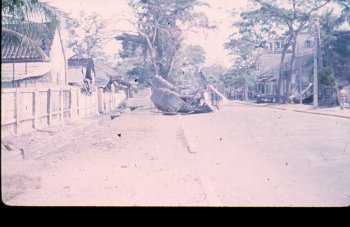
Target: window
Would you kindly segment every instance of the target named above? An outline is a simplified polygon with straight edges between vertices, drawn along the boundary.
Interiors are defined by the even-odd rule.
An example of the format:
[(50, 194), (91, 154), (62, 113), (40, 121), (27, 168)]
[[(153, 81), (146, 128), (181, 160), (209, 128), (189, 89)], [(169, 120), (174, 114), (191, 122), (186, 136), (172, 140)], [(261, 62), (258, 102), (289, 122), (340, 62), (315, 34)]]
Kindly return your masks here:
[(307, 48), (311, 48), (312, 46), (312, 41), (310, 40), (306, 40), (304, 43), (304, 47)]
[(275, 41), (274, 44), (274, 49), (281, 49), (285, 46), (284, 45), (283, 41)]
[(274, 49), (280, 49), (281, 48), (280, 43), (281, 42), (276, 41), (278, 42), (274, 42)]

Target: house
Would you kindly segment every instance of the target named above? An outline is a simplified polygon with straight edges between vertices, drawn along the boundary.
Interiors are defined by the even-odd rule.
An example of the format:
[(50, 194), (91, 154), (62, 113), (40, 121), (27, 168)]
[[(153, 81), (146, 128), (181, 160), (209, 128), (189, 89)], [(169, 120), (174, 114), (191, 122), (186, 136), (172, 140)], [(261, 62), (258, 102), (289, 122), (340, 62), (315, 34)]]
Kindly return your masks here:
[[(258, 95), (267, 95), (271, 96), (276, 94), (276, 89), (279, 76), (280, 66), (284, 44), (284, 40), (273, 40), (268, 44), (266, 48), (259, 51), (259, 56), (257, 66), (258, 74), (259, 74), (256, 85)], [(294, 67), (292, 73), (292, 89), (300, 86), (305, 88), (309, 83), (309, 76), (312, 71), (313, 48), (314, 38), (312, 32), (305, 31), (298, 34), (296, 49), (296, 55), (294, 63)], [(292, 51), (290, 46), (286, 53), (283, 65), (283, 71), (285, 74), (290, 66), (290, 64), (292, 57)], [(286, 79), (282, 81), (282, 88), (285, 93), (286, 87)]]
[(87, 57), (83, 57), (79, 55), (74, 55), (68, 59), (68, 85), (73, 86), (78, 86), (82, 88), (83, 92), (90, 93), (94, 91), (94, 87), (95, 77), (96, 76), (94, 62), (92, 58)]
[(121, 90), (125, 92), (126, 97), (129, 98), (131, 95), (131, 84), (122, 77), (116, 70), (100, 61), (95, 61), (95, 65), (96, 77), (95, 83), (97, 87), (103, 88), (104, 91), (112, 91), (117, 92)]
[(114, 111), (124, 103), (131, 95), (131, 84), (127, 81), (115, 70), (111, 67), (99, 61), (95, 61), (95, 71), (96, 73), (95, 84), (98, 88), (98, 108), (100, 113), (104, 113)]
[[(43, 59), (41, 55), (31, 46), (14, 42), (9, 36), (3, 36), (1, 46), (2, 51), (1, 74), (1, 87), (4, 88), (30, 87), (32, 88), (58, 86), (65, 86), (67, 83), (67, 76), (65, 55), (59, 30), (52, 22), (38, 23), (28, 22), (30, 25), (17, 24), (13, 25), (1, 25), (19, 33), (24, 34), (35, 43), (39, 45), (49, 59)], [(33, 30), (31, 26), (35, 26), (39, 29), (43, 30), (43, 32), (38, 32)]]
[(256, 82), (256, 85), (257, 95), (272, 95), (276, 94), (276, 83), (277, 79), (272, 76), (267, 76), (263, 77), (259, 77)]

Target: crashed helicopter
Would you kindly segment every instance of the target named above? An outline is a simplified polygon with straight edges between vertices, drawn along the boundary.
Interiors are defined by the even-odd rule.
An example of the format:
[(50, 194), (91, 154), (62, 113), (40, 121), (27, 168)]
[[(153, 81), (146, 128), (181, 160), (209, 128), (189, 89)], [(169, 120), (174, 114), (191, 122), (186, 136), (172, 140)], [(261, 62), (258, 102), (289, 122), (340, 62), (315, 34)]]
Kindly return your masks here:
[(169, 82), (164, 79), (160, 76), (156, 75), (151, 81), (152, 87), (152, 92), (150, 98), (156, 108), (161, 111), (165, 114), (180, 114), (201, 113), (205, 113), (212, 112), (215, 107), (213, 107), (208, 99), (209, 95), (205, 95), (206, 91), (206, 85), (204, 89), (200, 89), (190, 94), (181, 94), (180, 89), (176, 87)]

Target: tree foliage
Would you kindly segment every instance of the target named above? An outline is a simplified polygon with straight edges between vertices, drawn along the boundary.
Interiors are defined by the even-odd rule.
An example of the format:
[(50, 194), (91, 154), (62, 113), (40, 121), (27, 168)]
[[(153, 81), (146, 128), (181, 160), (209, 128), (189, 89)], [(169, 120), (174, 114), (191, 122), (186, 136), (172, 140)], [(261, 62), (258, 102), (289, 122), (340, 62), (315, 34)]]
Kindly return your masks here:
[(26, 45), (32, 47), (44, 60), (48, 60), (48, 57), (42, 49), (39, 44), (35, 42), (29, 37), (24, 33), (19, 31), (18, 26), (25, 27), (27, 28), (21, 31), (26, 31), (31, 30), (32, 33), (36, 33), (40, 35), (44, 39), (49, 39), (49, 31), (46, 27), (34, 22), (39, 20), (47, 22), (51, 22), (51, 26), (55, 28), (59, 25), (59, 20), (55, 8), (45, 3), (40, 2), (37, 0), (2, 0), (2, 21), (1, 19), (2, 27), (2, 42), (6, 39), (12, 42), (17, 45)]
[(200, 70), (205, 62), (205, 56), (206, 54), (204, 50), (201, 46), (197, 45), (183, 45), (178, 52), (178, 53), (175, 60), (175, 66), (176, 70), (181, 70), (186, 69), (190, 71), (197, 72)]
[[(331, 0), (321, 0), (317, 1), (311, 0), (291, 0), (287, 1), (279, 0), (251, 0), (252, 7), (240, 15), (243, 22), (237, 26), (242, 31), (258, 30), (258, 32), (263, 34), (269, 31), (275, 31), (271, 28), (277, 28), (282, 31), (281, 35), (285, 37), (284, 46), (282, 53), (277, 91), (277, 101), (280, 101), (282, 91), (283, 69), (286, 53), (289, 47), (292, 47), (292, 55), (291, 62), (289, 65), (289, 71), (287, 79), (288, 84), (286, 93), (289, 94), (289, 89), (291, 81), (291, 73), (294, 66), (294, 62), (296, 54), (296, 42), (298, 34), (310, 24), (316, 12), (331, 2)], [(255, 40), (259, 40), (258, 36)]]
[(209, 82), (213, 84), (217, 84), (221, 81), (224, 76), (228, 71), (228, 70), (225, 66), (218, 64), (212, 64), (214, 65), (207, 66), (202, 68), (203, 73)]
[(126, 58), (134, 57), (137, 55), (143, 57), (143, 67), (151, 70), (151, 75), (159, 74), (165, 79), (169, 80), (173, 71), (176, 57), (182, 45), (183, 37), (183, 33), (187, 30), (197, 27), (211, 28), (206, 17), (203, 13), (198, 13), (193, 10), (197, 6), (204, 4), (197, 0), (130, 0), (129, 5), (137, 18), (137, 22), (132, 22), (137, 32), (136, 34), (126, 33), (115, 37), (122, 42), (123, 49), (120, 54), (121, 57)]
[(318, 84), (321, 85), (331, 86), (335, 86), (335, 78), (332, 69), (330, 67), (326, 67), (318, 71)]
[(348, 0), (337, 0), (338, 4), (341, 6), (342, 12), (341, 10), (341, 15), (338, 19), (339, 22), (347, 22), (349, 26), (350, 24), (350, 1)]
[(345, 33), (342, 33), (340, 29), (341, 25), (345, 22), (344, 15), (336, 15), (333, 10), (329, 10), (321, 15), (322, 26), (321, 33), (322, 47), (323, 45), (324, 64), (329, 67), (331, 67), (337, 75), (337, 70), (335, 69), (339, 63), (338, 61), (346, 61), (346, 59), (350, 59), (350, 42), (349, 35)]
[(68, 18), (66, 21), (66, 27), (69, 32), (69, 36), (68, 47), (72, 49), (74, 53), (83, 56), (91, 57), (91, 58), (104, 60), (106, 59), (105, 54), (102, 50), (104, 45), (107, 34), (106, 27), (106, 22), (99, 17), (96, 13), (89, 15), (87, 15), (81, 10), (79, 19)]
[(254, 26), (246, 27), (246, 23), (244, 21), (240, 21), (234, 24), (239, 28), (239, 33), (232, 34), (229, 41), (224, 44), (225, 48), (229, 50), (231, 55), (233, 56), (233, 61), (231, 69), (230, 74), (226, 75), (226, 79), (225, 82), (230, 84), (230, 92), (233, 85), (235, 87), (240, 86), (244, 87), (244, 99), (247, 100), (248, 96), (248, 82), (252, 81), (252, 77), (254, 76), (254, 73), (257, 69), (257, 62), (260, 55), (260, 51), (264, 46), (266, 42), (266, 36), (270, 36), (274, 34), (268, 30), (260, 33), (253, 29)]

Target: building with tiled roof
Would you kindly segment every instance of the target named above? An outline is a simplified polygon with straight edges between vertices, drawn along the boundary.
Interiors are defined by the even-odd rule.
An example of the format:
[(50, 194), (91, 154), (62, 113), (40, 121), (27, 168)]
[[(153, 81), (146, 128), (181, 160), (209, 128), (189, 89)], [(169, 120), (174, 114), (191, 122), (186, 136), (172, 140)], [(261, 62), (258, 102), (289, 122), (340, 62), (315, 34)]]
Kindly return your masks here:
[(38, 50), (38, 49), (27, 43), (16, 40), (7, 35), (2, 37), (1, 46), (1, 53), (2, 57), (1, 64), (1, 82), (2, 88), (23, 87), (39, 87), (62, 86), (67, 85), (66, 72), (66, 66), (65, 55), (59, 32), (56, 26), (49, 22), (45, 23), (35, 23), (29, 22), (26, 24), (2, 25), (4, 29), (9, 29), (15, 32), (22, 34), (33, 43), (40, 47), (41, 55)]

